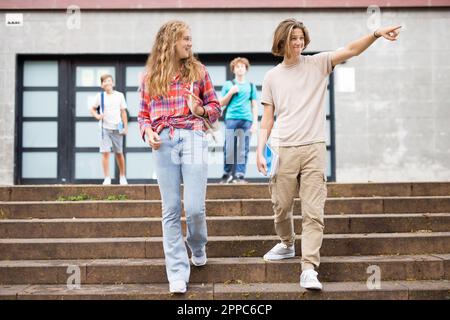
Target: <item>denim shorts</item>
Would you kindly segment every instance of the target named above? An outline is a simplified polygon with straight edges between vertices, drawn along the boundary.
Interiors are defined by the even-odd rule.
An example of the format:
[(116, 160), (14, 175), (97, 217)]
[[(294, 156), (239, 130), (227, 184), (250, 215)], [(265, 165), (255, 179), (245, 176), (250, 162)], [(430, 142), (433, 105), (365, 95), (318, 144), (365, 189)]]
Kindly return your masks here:
[(101, 141), (100, 146), (100, 152), (103, 153), (107, 152), (111, 152), (111, 148), (114, 153), (123, 153), (123, 135), (119, 134), (119, 130), (114, 130), (102, 128), (103, 132)]

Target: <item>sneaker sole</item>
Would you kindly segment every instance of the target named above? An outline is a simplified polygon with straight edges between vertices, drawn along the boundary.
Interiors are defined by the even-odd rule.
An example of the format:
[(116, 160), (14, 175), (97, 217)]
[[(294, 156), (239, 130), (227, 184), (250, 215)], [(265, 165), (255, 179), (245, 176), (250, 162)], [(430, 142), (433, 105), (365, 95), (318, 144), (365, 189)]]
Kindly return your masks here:
[(320, 291), (322, 290), (322, 286), (318, 287), (320, 286), (311, 286), (305, 285), (301, 283), (300, 282), (300, 286), (303, 288), (310, 290)]
[(173, 290), (175, 291), (170, 291), (171, 294), (182, 294), (186, 293), (187, 290), (185, 289), (183, 290), (178, 290), (180, 291)]
[(322, 291), (322, 288), (318, 287), (306, 287), (300, 286), (303, 288), (307, 290), (318, 291)]
[(172, 294), (182, 294), (186, 293), (187, 289), (187, 285), (182, 289), (171, 289), (169, 285), (169, 292)]
[(207, 264), (207, 260), (203, 263), (202, 264), (198, 264), (194, 263), (193, 259), (191, 259), (192, 264), (197, 267), (203, 266)]
[(266, 261), (277, 261), (287, 259), (294, 258), (295, 256), (295, 254), (291, 254), (293, 255), (280, 256), (276, 257), (269, 257), (271, 258), (264, 256), (263, 255), (263, 259)]

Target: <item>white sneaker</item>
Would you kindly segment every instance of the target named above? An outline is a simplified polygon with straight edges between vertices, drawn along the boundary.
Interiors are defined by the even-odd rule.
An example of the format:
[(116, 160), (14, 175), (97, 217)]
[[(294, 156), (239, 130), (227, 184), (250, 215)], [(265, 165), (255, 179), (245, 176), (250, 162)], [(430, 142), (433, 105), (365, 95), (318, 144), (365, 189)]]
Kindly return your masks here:
[(292, 258), (295, 256), (295, 249), (294, 245), (293, 245), (289, 247), (283, 243), (278, 243), (268, 252), (263, 256), (263, 259), (267, 261), (273, 261), (285, 259)]
[(169, 283), (169, 289), (170, 293), (185, 293), (186, 291), (186, 282), (182, 280), (177, 280)]
[(318, 273), (314, 270), (312, 269), (308, 269), (303, 271), (300, 277), (300, 286), (306, 289), (321, 290), (322, 290), (322, 285), (317, 278)]
[(128, 184), (127, 180), (125, 176), (120, 176), (120, 180), (119, 181), (120, 185), (128, 185)]
[(104, 182), (103, 180), (103, 185), (111, 185), (111, 178), (109, 177), (105, 177)]
[(192, 254), (191, 260), (194, 266), (202, 266), (206, 265), (207, 261), (207, 257), (205, 253), (204, 255), (200, 257), (196, 257), (193, 255)]

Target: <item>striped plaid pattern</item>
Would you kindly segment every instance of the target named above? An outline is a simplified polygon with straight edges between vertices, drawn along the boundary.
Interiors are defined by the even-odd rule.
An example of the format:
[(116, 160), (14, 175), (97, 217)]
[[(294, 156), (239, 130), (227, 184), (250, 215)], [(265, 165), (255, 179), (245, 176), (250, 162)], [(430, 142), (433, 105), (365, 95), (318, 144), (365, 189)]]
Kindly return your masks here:
[[(147, 127), (151, 127), (153, 131), (159, 133), (165, 128), (170, 128), (170, 137), (173, 137), (175, 128), (182, 129), (200, 130), (207, 131), (203, 120), (191, 114), (187, 102), (190, 83), (180, 81), (180, 76), (178, 75), (172, 79), (167, 96), (152, 97), (144, 90), (146, 77), (143, 77), (140, 88), (140, 110), (138, 114), (138, 122), (140, 129), (141, 137), (145, 140), (145, 131)], [(200, 98), (211, 122), (217, 121), (221, 114), (221, 108), (209, 74), (204, 66), (204, 70), (205, 78), (194, 82), (193, 91), (196, 96)]]

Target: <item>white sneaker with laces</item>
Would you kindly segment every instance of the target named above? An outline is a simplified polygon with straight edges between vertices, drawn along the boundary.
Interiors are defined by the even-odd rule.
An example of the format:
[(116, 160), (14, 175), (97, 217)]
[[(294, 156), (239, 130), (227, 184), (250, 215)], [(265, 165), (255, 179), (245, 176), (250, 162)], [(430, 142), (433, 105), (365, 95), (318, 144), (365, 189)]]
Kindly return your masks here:
[(197, 267), (206, 265), (207, 261), (207, 257), (205, 253), (204, 255), (200, 257), (196, 257), (193, 255), (192, 254), (191, 260), (194, 266), (198, 266)]
[(263, 259), (267, 261), (273, 261), (285, 259), (292, 258), (295, 256), (295, 249), (294, 245), (290, 246), (285, 245), (287, 244), (282, 243), (278, 243), (268, 252), (263, 256)]
[(318, 290), (322, 290), (322, 285), (317, 278), (318, 273), (314, 270), (312, 269), (308, 269), (303, 271), (300, 277), (300, 286), (306, 289)]
[(111, 178), (109, 177), (105, 177), (104, 182), (103, 180), (103, 185), (111, 185)]
[(186, 291), (186, 282), (182, 280), (177, 280), (169, 283), (169, 289), (170, 293), (185, 293)]
[(120, 180), (119, 181), (120, 185), (128, 185), (128, 184), (127, 180), (125, 176), (120, 176)]

